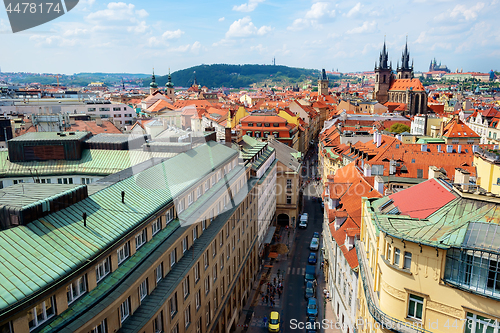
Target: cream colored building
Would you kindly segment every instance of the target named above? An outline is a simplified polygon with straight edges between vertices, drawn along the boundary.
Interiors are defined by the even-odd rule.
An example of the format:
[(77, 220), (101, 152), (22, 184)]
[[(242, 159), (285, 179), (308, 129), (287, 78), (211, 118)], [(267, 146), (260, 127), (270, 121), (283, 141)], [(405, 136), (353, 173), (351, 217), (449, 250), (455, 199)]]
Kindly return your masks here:
[(483, 189), (488, 192), (492, 193), (496, 195), (500, 195), (500, 154), (496, 153), (492, 151), (486, 151), (480, 148), (474, 155), (474, 166), (476, 167), (477, 177), (477, 184)]
[[(360, 268), (359, 289), (358, 332), (498, 332), (500, 317), (500, 275), (498, 271), (500, 240), (497, 220), (500, 212), (500, 199), (466, 192), (433, 178), (425, 182), (381, 199), (362, 199), (362, 219), (360, 240), (355, 243)], [(415, 200), (420, 196), (426, 196), (426, 200)]]

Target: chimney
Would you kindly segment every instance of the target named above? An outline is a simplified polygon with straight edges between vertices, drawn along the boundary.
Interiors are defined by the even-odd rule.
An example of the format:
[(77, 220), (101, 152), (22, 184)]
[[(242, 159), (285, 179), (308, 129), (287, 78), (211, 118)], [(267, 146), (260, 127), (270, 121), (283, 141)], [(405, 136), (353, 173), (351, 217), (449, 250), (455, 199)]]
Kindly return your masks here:
[(396, 139), (399, 139), (397, 140), (402, 141), (402, 136), (403, 135), (400, 134), (396, 135)]
[(363, 167), (364, 171), (364, 176), (367, 177), (371, 177), (371, 166), (366, 163), (365, 163)]
[(96, 125), (101, 126), (103, 125), (102, 120), (100, 117), (100, 116), (95, 119), (96, 123)]
[(427, 144), (421, 144), (421, 151), (423, 152), (427, 152)]
[(374, 186), (375, 190), (376, 190), (382, 195), (384, 195), (384, 184), (383, 180), (380, 176), (376, 176), (374, 180)]
[(227, 144), (231, 144), (232, 139), (231, 138), (231, 128), (227, 127), (225, 129), (225, 143)]
[(377, 137), (378, 133), (376, 132), (374, 132), (373, 135), (373, 143), (376, 143), (377, 141)]
[(435, 166), (429, 166), (428, 179), (437, 178), (439, 178), (442, 174), (440, 170), (440, 169)]
[(464, 191), (468, 191), (469, 189), (470, 172), (466, 170), (459, 168), (455, 168), (455, 179), (454, 183), (460, 185), (460, 186)]
[(382, 135), (381, 133), (377, 133), (377, 147), (378, 149), (381, 145), (382, 141)]

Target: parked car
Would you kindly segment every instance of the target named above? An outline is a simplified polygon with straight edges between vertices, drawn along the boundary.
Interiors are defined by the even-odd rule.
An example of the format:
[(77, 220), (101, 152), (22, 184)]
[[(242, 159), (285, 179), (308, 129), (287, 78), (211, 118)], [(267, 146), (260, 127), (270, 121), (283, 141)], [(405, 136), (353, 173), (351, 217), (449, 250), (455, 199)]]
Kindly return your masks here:
[(300, 221), (298, 227), (301, 228), (307, 228), (308, 220), (308, 215), (309, 214), (305, 213), (300, 216)]
[(320, 236), (318, 232), (314, 232), (313, 234), (313, 238), (318, 238), (318, 240)]
[(317, 258), (316, 253), (312, 252), (309, 255), (308, 259), (308, 263), (311, 264), (316, 264), (317, 262)]
[(321, 323), (316, 321), (315, 318), (308, 318), (308, 319), (305, 325), (306, 329), (306, 333), (316, 333), (318, 332), (320, 327), (321, 327)]
[(312, 238), (310, 245), (310, 250), (315, 251), (317, 251), (319, 248), (319, 239), (317, 238)]
[(270, 332), (279, 332), (280, 328), (280, 316), (278, 312), (274, 311), (272, 311), (269, 317), (268, 330)]
[(312, 281), (308, 281), (306, 284), (305, 289), (305, 299), (307, 300), (310, 298), (315, 296), (315, 289), (314, 284)]
[(307, 313), (308, 318), (316, 318), (318, 314), (317, 303), (316, 298), (312, 297), (308, 299), (307, 311), (306, 315)]

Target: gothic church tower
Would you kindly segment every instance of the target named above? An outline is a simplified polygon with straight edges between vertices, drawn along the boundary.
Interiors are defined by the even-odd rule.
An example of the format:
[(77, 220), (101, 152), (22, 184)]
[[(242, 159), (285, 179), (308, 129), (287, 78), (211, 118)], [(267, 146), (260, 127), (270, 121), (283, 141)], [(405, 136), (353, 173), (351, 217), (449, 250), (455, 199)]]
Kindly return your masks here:
[(397, 79), (412, 79), (413, 77), (413, 62), (411, 66), (410, 67), (409, 60), (409, 53), (407, 43), (406, 41), (404, 52), (403, 50), (401, 61), (401, 67), (400, 67), (398, 62), (397, 71)]
[(329, 82), (325, 69), (322, 69), (322, 74), (319, 80), (318, 81), (318, 96), (323, 95), (328, 95), (328, 88)]
[(388, 54), (385, 41), (379, 57), (379, 64), (375, 63), (375, 80), (374, 97), (379, 103), (383, 104), (388, 101), (388, 92), (392, 79), (392, 65), (388, 65)]

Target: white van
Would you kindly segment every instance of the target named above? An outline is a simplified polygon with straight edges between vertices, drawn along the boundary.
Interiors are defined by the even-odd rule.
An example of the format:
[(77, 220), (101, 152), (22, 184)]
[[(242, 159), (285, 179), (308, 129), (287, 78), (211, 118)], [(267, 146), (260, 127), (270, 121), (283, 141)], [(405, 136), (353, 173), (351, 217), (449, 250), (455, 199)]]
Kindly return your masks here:
[(307, 228), (308, 219), (308, 215), (309, 214), (305, 213), (300, 216), (300, 221), (298, 227), (301, 228)]

